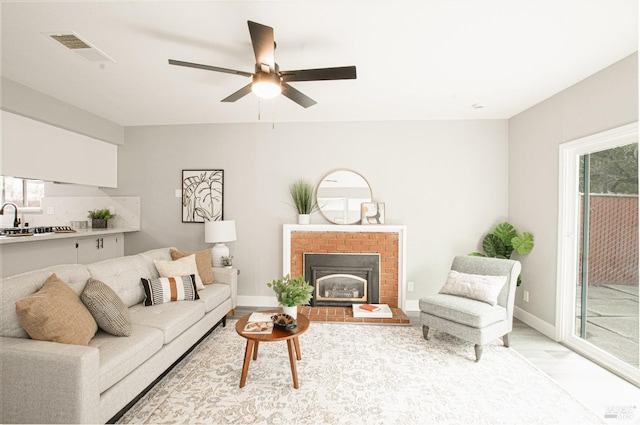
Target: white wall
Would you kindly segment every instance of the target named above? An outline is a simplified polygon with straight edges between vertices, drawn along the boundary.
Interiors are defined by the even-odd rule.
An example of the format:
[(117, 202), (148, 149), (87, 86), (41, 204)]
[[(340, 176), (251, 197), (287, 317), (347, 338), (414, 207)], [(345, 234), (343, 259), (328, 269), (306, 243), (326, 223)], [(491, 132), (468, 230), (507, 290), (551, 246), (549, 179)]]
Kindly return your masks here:
[[(141, 196), (142, 232), (126, 235), (126, 253), (130, 254), (157, 247), (173, 245), (183, 249), (205, 248), (203, 224), (181, 223), (181, 199), (175, 197), (175, 190), (181, 189), (181, 169), (224, 169), (224, 218), (236, 220), (238, 240), (229, 244), (236, 267), (240, 269), (239, 295), (270, 295), (266, 283), (282, 274), (282, 224), (296, 222), (297, 215), (290, 205), (288, 187), (295, 179), (304, 178), (316, 185), (325, 173), (338, 168), (349, 168), (361, 173), (372, 186), (375, 201), (386, 202), (387, 224), (403, 224), (408, 226), (408, 280), (415, 282), (416, 291), (408, 293), (407, 300), (416, 300), (421, 296), (436, 292), (443, 284), (453, 256), (476, 250), (484, 234), (507, 216), (507, 122), (503, 120), (473, 121), (379, 122), (353, 123), (276, 123), (274, 129), (268, 123), (133, 127), (126, 129), (124, 146), (119, 147), (119, 190), (104, 190), (108, 194)], [(311, 217), (313, 223), (327, 223), (318, 212)]]
[[(558, 169), (559, 145), (568, 141), (633, 122), (638, 120), (638, 57), (636, 53), (510, 119), (509, 128), (509, 219), (519, 230), (532, 232), (536, 238), (534, 252), (520, 258), (523, 264), (523, 284), (517, 292), (516, 305), (530, 316), (551, 325), (555, 325), (558, 224)], [(530, 303), (523, 303), (521, 292), (524, 288), (530, 292)]]

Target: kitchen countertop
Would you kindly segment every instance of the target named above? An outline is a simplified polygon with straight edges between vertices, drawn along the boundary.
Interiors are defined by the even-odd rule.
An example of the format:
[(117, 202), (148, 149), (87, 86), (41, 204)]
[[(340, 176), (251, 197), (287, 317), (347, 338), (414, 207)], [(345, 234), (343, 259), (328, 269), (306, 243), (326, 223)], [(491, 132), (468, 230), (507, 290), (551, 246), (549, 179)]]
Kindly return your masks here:
[(108, 228), (104, 229), (79, 229), (72, 233), (47, 233), (35, 234), (31, 236), (19, 236), (15, 237), (7, 236), (0, 236), (0, 245), (17, 243), (36, 242), (47, 240), (91, 237), (96, 236), (122, 233), (135, 232), (141, 230), (138, 228)]

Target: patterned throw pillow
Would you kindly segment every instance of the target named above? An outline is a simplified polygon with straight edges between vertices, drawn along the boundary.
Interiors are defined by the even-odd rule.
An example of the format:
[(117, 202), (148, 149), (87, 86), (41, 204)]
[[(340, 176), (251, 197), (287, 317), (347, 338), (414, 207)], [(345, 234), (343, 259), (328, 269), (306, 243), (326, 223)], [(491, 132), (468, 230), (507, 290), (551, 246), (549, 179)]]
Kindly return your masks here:
[(183, 276), (195, 275), (197, 289), (200, 290), (205, 289), (202, 279), (200, 277), (196, 262), (196, 256), (193, 254), (171, 261), (172, 260), (153, 260), (160, 277)]
[(195, 254), (198, 273), (202, 280), (205, 285), (212, 284), (214, 283), (213, 273), (212, 266), (211, 249), (207, 249), (199, 251), (191, 252), (182, 252), (171, 248), (170, 252), (173, 260), (176, 260), (192, 254)]
[(184, 300), (191, 301), (199, 299), (196, 287), (195, 279), (194, 275), (185, 276), (163, 277), (150, 279), (142, 278), (141, 279), (145, 294), (144, 306), (149, 306), (174, 301)]
[(459, 296), (484, 302), (492, 305), (496, 305), (498, 295), (507, 281), (507, 276), (498, 276), (467, 274), (451, 270), (448, 275), (447, 281), (438, 293)]
[(32, 339), (79, 345), (87, 345), (96, 332), (98, 327), (94, 319), (75, 292), (62, 280), (54, 273), (49, 277), (40, 290), (28, 297), (23, 298), (16, 301), (16, 313), (21, 324), (27, 333)]
[(97, 323), (99, 328), (110, 334), (117, 336), (130, 336), (132, 327), (129, 311), (123, 302), (113, 290), (106, 284), (101, 281), (91, 278), (89, 278), (81, 295), (81, 299), (84, 304), (91, 313)]

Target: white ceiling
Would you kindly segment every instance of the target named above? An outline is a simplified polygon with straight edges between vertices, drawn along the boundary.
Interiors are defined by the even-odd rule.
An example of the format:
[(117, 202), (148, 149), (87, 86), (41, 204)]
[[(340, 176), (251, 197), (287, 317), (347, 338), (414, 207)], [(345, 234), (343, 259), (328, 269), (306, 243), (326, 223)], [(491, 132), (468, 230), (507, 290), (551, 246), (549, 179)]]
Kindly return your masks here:
[[(508, 118), (638, 50), (638, 0), (475, 0), (369, 1), (285, 0), (281, 1), (121, 1), (103, 2), (27, 1), (2, 3), (2, 72), (3, 76), (124, 126), (186, 123), (322, 121), (343, 121)], [(305, 110), (285, 97), (260, 102), (252, 93), (234, 103), (220, 103), (222, 99), (250, 82), (246, 77), (167, 65), (168, 58), (254, 72), (254, 59), (246, 20), (251, 20), (273, 27), (277, 44), (276, 59), (282, 70), (357, 65), (358, 80), (291, 83), (319, 103)], [(112, 58), (115, 62), (91, 63), (81, 59), (42, 34), (47, 33), (73, 31)]]

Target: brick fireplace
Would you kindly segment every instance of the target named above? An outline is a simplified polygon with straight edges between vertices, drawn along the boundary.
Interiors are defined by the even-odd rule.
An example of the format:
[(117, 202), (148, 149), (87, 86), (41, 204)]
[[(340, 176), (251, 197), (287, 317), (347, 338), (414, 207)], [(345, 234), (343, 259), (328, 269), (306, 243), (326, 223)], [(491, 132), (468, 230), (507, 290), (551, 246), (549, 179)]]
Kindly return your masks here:
[(405, 298), (405, 266), (406, 226), (377, 225), (284, 225), (283, 232), (283, 274), (289, 273), (293, 276), (305, 275), (304, 255), (312, 253), (365, 254), (378, 254), (380, 263), (378, 296), (379, 303), (383, 303), (402, 312)]

